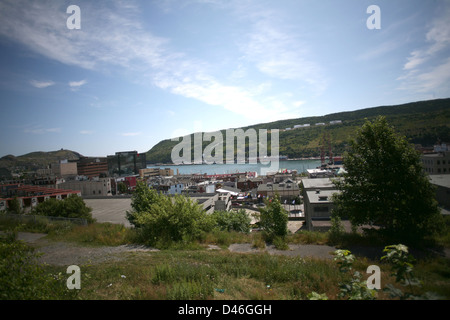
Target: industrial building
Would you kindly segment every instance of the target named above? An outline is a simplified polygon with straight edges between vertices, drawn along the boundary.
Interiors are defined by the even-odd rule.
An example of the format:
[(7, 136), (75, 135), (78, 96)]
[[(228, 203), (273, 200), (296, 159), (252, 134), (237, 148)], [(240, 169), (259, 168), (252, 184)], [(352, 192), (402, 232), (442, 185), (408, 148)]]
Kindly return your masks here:
[(100, 178), (97, 180), (93, 180), (79, 181), (73, 180), (64, 182), (58, 185), (58, 188), (67, 189), (78, 190), (81, 192), (81, 196), (112, 196), (111, 179), (109, 178)]
[(64, 199), (74, 194), (81, 196), (81, 192), (77, 190), (48, 188), (44, 187), (28, 185), (18, 183), (16, 184), (6, 184), (0, 185), (0, 212), (10, 207), (11, 201), (17, 200), (21, 208), (28, 209), (26, 208), (31, 208), (48, 199), (53, 198), (60, 200)]

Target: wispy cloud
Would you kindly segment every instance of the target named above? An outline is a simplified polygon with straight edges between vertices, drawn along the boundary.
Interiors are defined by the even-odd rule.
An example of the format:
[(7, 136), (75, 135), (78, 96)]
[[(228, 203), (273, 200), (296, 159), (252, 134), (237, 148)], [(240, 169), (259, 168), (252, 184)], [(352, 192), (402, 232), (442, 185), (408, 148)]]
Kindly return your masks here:
[(73, 81), (69, 82), (69, 86), (71, 89), (71, 90), (75, 91), (79, 89), (79, 88), (87, 83), (87, 80), (82, 80), (80, 81)]
[(448, 23), (448, 18), (450, 15), (450, 5), (446, 3), (440, 13), (431, 23), (424, 36), (425, 46), (412, 50), (403, 67), (404, 73), (396, 79), (401, 82), (400, 89), (412, 90), (420, 92), (434, 93), (445, 92), (448, 94), (448, 88), (450, 85), (450, 58), (448, 58), (448, 53), (450, 49), (450, 26)]
[[(284, 80), (295, 80), (308, 84), (312, 90), (319, 94), (323, 92), (327, 86), (327, 81), (322, 68), (313, 58), (313, 53), (305, 41), (301, 41), (301, 34), (292, 30), (290, 26), (283, 23), (283, 17), (272, 11), (262, 10), (252, 6), (251, 11), (253, 11), (249, 18), (247, 13), (242, 12), (241, 14), (245, 19), (250, 19), (251, 23), (251, 29), (245, 36), (240, 46), (240, 48), (245, 55), (245, 59), (255, 64), (260, 72), (271, 77)], [(245, 12), (250, 9), (245, 6)]]
[[(261, 91), (220, 80), (210, 72), (208, 63), (174, 50), (169, 39), (157, 36), (144, 29), (139, 6), (133, 1), (119, 1), (106, 5), (101, 2), (83, 2), (81, 30), (68, 30), (65, 25), (66, 17), (64, 3), (52, 1), (31, 2), (23, 0), (5, 0), (0, 3), (0, 34), (26, 45), (32, 50), (50, 59), (69, 65), (74, 65), (86, 69), (110, 72), (115, 67), (114, 72), (132, 72), (138, 75), (135, 80), (143, 83), (146, 82), (177, 95), (195, 99), (213, 106), (220, 107), (240, 115), (251, 118), (272, 119), (287, 113), (292, 109), (292, 103), (274, 103), (276, 97), (266, 95)], [(241, 47), (250, 62), (255, 64), (262, 73), (274, 78), (304, 81), (319, 91), (325, 87), (318, 65), (308, 58), (308, 54), (304, 49), (291, 44), (294, 39), (281, 30), (271, 20), (262, 19), (254, 21), (254, 29), (247, 36), (248, 44)], [(69, 82), (69, 85), (73, 91), (85, 84), (86, 80)], [(214, 0), (211, 5), (218, 5)], [(245, 76), (242, 72), (237, 76)]]
[(31, 127), (26, 127), (24, 130), (25, 133), (32, 134), (38, 134), (53, 133), (57, 133), (61, 132), (61, 128), (44, 128), (41, 126), (29, 126)]
[(80, 131), (80, 134), (85, 135), (90, 135), (94, 133), (94, 131), (88, 130), (84, 130)]
[(55, 85), (55, 82), (51, 81), (43, 81), (31, 80), (30, 83), (33, 86), (40, 89), (46, 88), (51, 86)]

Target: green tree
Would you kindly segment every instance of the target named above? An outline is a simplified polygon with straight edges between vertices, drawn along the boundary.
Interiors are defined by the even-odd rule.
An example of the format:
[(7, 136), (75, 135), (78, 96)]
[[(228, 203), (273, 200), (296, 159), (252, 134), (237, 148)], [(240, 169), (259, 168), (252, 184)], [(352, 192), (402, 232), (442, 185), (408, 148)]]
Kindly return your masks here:
[(354, 226), (366, 225), (380, 225), (380, 232), (392, 239), (399, 239), (411, 243), (417, 243), (427, 236), (439, 232), (442, 218), (437, 207), (434, 190), (427, 176), (422, 167), (419, 155), (405, 137), (397, 135), (393, 127), (389, 126), (384, 117), (379, 117), (372, 122), (366, 121), (357, 133), (356, 138), (350, 142), (351, 150), (344, 154), (344, 165), (347, 172), (342, 180), (334, 182), (340, 192), (334, 196), (335, 212), (341, 217), (348, 217)]
[(174, 242), (183, 242), (188, 243), (200, 238), (206, 232), (211, 231), (214, 225), (214, 221), (211, 215), (206, 214), (201, 205), (187, 197), (179, 195), (171, 196), (166, 196), (155, 191), (140, 183), (135, 190), (132, 200), (132, 212), (127, 213), (128, 220), (137, 228), (142, 240), (150, 245), (167, 246)]
[(260, 209), (260, 225), (270, 239), (277, 237), (284, 238), (287, 234), (288, 229), (287, 228), (288, 218), (288, 214), (281, 204), (280, 199), (277, 194), (274, 198), (266, 202), (266, 207)]
[(118, 185), (118, 190), (120, 193), (124, 193), (123, 194), (128, 192), (128, 189), (126, 184), (122, 182), (121, 181)]

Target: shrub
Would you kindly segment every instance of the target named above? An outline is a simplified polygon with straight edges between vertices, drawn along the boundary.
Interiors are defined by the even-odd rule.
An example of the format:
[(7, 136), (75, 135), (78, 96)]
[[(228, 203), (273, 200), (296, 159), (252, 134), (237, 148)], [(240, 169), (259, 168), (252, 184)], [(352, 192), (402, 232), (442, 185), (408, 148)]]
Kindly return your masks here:
[(139, 183), (132, 200), (133, 212), (127, 212), (127, 219), (137, 228), (142, 240), (150, 245), (162, 247), (170, 246), (174, 242), (181, 242), (188, 243), (201, 238), (205, 232), (211, 231), (214, 225), (214, 221), (211, 215), (206, 214), (201, 205), (187, 197), (179, 195), (172, 196), (167, 196), (160, 194), (155, 191), (150, 189), (142, 183)]
[(43, 299), (72, 298), (78, 293), (67, 289), (65, 281), (56, 278), (50, 274), (45, 273), (44, 268), (36, 262), (38, 256), (31, 247), (27, 246), (24, 242), (15, 240), (15, 233), (9, 233), (5, 236), (0, 237), (0, 300), (14, 300)]
[(58, 200), (54, 198), (49, 199), (41, 203), (34, 207), (31, 213), (37, 215), (56, 217), (75, 218), (79, 218), (86, 219), (88, 223), (92, 223), (96, 221), (92, 216), (92, 208), (86, 206), (86, 205), (82, 198), (76, 195), (71, 195), (67, 198), (62, 200)]
[(237, 212), (231, 211), (217, 211), (212, 214), (212, 216), (216, 223), (219, 230), (226, 231), (236, 231), (240, 232), (249, 233), (250, 231), (250, 226), (251, 220), (245, 210), (241, 209)]
[(279, 196), (275, 196), (272, 200), (266, 203), (267, 207), (260, 209), (260, 225), (265, 232), (269, 241), (273, 240), (276, 237), (284, 237), (287, 235), (288, 229), (287, 230), (288, 216), (287, 211), (283, 208), (280, 202)]

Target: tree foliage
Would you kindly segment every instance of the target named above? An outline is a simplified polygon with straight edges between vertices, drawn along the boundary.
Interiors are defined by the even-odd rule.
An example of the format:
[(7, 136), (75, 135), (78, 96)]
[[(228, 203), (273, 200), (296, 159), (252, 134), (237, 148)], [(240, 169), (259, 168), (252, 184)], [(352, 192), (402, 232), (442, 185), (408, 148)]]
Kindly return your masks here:
[(218, 229), (225, 231), (234, 231), (246, 233), (250, 233), (250, 228), (251, 220), (247, 213), (244, 209), (241, 209), (236, 212), (232, 211), (217, 211), (212, 214), (213, 219), (214, 219)]
[(439, 231), (441, 216), (435, 200), (434, 190), (422, 166), (419, 155), (405, 138), (396, 134), (393, 127), (389, 126), (384, 117), (379, 117), (372, 122), (367, 121), (358, 132), (355, 139), (351, 141), (351, 150), (346, 153), (343, 158), (346, 172), (344, 179), (334, 182), (340, 192), (334, 196), (335, 212), (342, 217), (347, 217), (354, 226), (366, 225), (376, 225), (380, 227), (380, 232), (389, 237), (411, 243), (420, 241), (426, 237)]
[(187, 197), (182, 195), (168, 196), (161, 194), (154, 190), (147, 187), (144, 183), (139, 182), (132, 198), (132, 211), (127, 213), (127, 218), (139, 231), (143, 241), (151, 245), (168, 245), (174, 242), (190, 242), (201, 237), (206, 232), (212, 230), (214, 222), (211, 216), (206, 214), (201, 205)]
[(285, 237), (288, 231), (287, 227), (288, 219), (288, 214), (281, 204), (280, 199), (277, 194), (274, 198), (266, 202), (267, 207), (260, 209), (260, 225), (270, 238), (281, 237)]
[(79, 218), (86, 219), (89, 224), (96, 220), (92, 217), (92, 208), (87, 206), (82, 198), (75, 194), (74, 194), (62, 200), (58, 200), (54, 198), (49, 199), (41, 203), (34, 207), (31, 213), (37, 215), (49, 216), (56, 217), (75, 218)]

